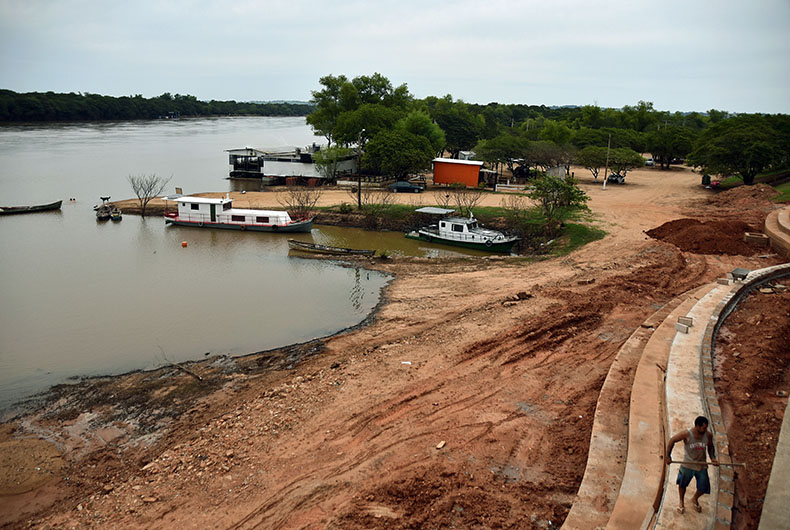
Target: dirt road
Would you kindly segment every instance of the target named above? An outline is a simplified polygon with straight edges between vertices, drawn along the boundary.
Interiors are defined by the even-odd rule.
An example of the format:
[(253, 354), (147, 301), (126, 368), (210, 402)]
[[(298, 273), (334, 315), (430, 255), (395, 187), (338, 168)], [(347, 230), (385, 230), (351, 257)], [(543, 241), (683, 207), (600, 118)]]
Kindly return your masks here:
[[(565, 258), (534, 262), (522, 258), (447, 261), (408, 258), (375, 265), (396, 275), (382, 308), (369, 326), (326, 340), (321, 353), (288, 370), (231, 376), (223, 387), (159, 430), (166, 434), (156, 442), (116, 421), (113, 426), (124, 435), (99, 444), (86, 417), (30, 420), (18, 430), (35, 430), (71, 449), (65, 456), (70, 465), (45, 487), (26, 495), (49, 507), (23, 516), (19, 503), (2, 505), (6, 521), (85, 527), (146, 528), (186, 527), (203, 528), (553, 528), (564, 520), (583, 474), (596, 397), (618, 348), (646, 317), (670, 299), (737, 266), (756, 268), (776, 263), (772, 257), (688, 254), (643, 232), (677, 218), (715, 216), (717, 210), (703, 205), (708, 193), (699, 186), (699, 176), (687, 170), (640, 170), (629, 173), (626, 185), (609, 185), (605, 191), (582, 169), (576, 168), (597, 224), (610, 234)], [(273, 193), (239, 195), (238, 206), (278, 206)], [(397, 196), (399, 200), (416, 204), (436, 204), (429, 194)], [(346, 192), (327, 192), (321, 200), (326, 204), (350, 202)], [(742, 207), (744, 217), (758, 219), (766, 204)], [(91, 411), (95, 426), (109, 402)], [(500, 197), (488, 194), (485, 204), (499, 205)]]

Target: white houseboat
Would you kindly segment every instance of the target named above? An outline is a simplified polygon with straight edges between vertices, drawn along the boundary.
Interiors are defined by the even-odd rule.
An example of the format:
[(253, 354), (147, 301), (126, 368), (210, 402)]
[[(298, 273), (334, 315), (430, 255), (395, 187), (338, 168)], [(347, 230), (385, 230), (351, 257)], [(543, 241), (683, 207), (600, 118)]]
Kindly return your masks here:
[[(313, 155), (321, 149), (320, 145), (314, 144), (303, 148), (293, 147), (270, 148), (258, 149), (249, 147), (226, 150), (229, 154), (229, 178), (260, 178), (264, 184), (276, 184), (288, 178), (298, 177), (312, 179), (323, 179), (324, 177), (317, 169), (313, 160)], [(356, 171), (356, 156), (352, 154), (338, 162), (337, 173), (352, 173)]]
[(245, 209), (233, 208), (232, 204), (233, 200), (227, 194), (225, 198), (216, 198), (176, 195), (164, 197), (165, 201), (177, 201), (177, 212), (165, 212), (165, 220), (166, 224), (212, 228), (274, 232), (311, 232), (313, 218), (293, 220), (287, 211)]
[(507, 235), (499, 231), (484, 228), (478, 225), (477, 221), (470, 213), (470, 217), (446, 217), (455, 210), (432, 207), (424, 207), (416, 210), (417, 213), (443, 216), (436, 224), (432, 224), (406, 234), (407, 238), (451, 245), (493, 252), (510, 253), (514, 245), (521, 238)]

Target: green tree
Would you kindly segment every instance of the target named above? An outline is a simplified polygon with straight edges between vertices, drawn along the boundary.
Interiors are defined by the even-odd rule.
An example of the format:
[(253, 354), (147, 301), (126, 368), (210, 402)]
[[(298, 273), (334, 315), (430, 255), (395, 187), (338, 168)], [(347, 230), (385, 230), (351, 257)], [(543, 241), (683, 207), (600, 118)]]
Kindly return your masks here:
[(333, 140), (336, 126), (339, 115), (346, 110), (351, 106), (356, 107), (353, 97), (355, 90), (344, 75), (336, 76), (328, 75), (320, 78), (319, 82), (324, 88), (320, 90), (311, 92), (312, 96), (311, 101), (315, 106), (315, 110), (306, 118), (306, 122), (312, 127), (315, 133), (324, 136), (331, 146)]
[(543, 125), (543, 127), (538, 134), (538, 139), (553, 142), (558, 145), (564, 145), (570, 142), (573, 132), (569, 127), (561, 123), (551, 120), (546, 120)]
[(630, 170), (644, 166), (645, 160), (640, 154), (633, 150), (628, 148), (619, 148), (617, 149), (612, 149), (609, 156), (609, 163), (614, 173), (617, 173), (625, 177)]
[(579, 188), (575, 179), (568, 177), (556, 177), (547, 175), (537, 179), (534, 184), (534, 190), (529, 193), (529, 197), (539, 204), (544, 218), (546, 232), (551, 236), (558, 234), (561, 225), (568, 217), (576, 211), (586, 208), (586, 203), (589, 198), (584, 191)]
[(484, 119), (480, 116), (475, 116), (463, 101), (453, 102), (452, 96), (448, 95), (438, 100), (431, 111), (431, 116), (445, 133), (446, 139), (445, 149), (450, 152), (452, 157), (456, 157), (460, 151), (471, 149), (477, 142), (484, 124)]
[(398, 128), (381, 132), (371, 139), (366, 148), (363, 160), (365, 166), (388, 177), (398, 180), (404, 180), (411, 174), (428, 169), (434, 156), (433, 148), (428, 138), (411, 133), (403, 129)]
[(694, 133), (689, 129), (685, 127), (671, 126), (662, 126), (656, 130), (647, 134), (647, 148), (651, 153), (654, 159), (659, 162), (661, 169), (669, 169), (672, 159), (677, 158), (685, 158), (692, 148), (693, 144)]
[(545, 172), (551, 168), (559, 166), (563, 159), (563, 153), (560, 147), (553, 142), (547, 141), (535, 141), (528, 144), (523, 157), (528, 166), (533, 166), (538, 167)]
[(329, 146), (314, 153), (312, 157), (318, 172), (331, 182), (335, 181), (339, 164), (353, 153), (352, 149), (338, 146)]
[(508, 132), (504, 132), (499, 135), (489, 140), (482, 140), (475, 146), (474, 150), (477, 158), (489, 163), (501, 163), (505, 164), (511, 173), (515, 173), (515, 166), (517, 161), (523, 157), (528, 145), (528, 141), (522, 136)]
[(707, 129), (699, 136), (688, 159), (688, 163), (701, 168), (703, 172), (723, 175), (738, 174), (743, 180), (744, 184), (751, 185), (757, 173), (775, 165), (781, 165), (783, 160), (786, 164), (786, 153), (782, 153), (783, 138), (766, 117), (758, 115), (742, 115), (717, 122)]
[(368, 140), (380, 132), (394, 127), (397, 122), (402, 116), (402, 112), (396, 109), (390, 108), (378, 103), (366, 103), (361, 105), (356, 109), (344, 112), (338, 115), (333, 132), (333, 137), (337, 143), (346, 146), (357, 144), (363, 150)]
[(651, 124), (655, 124), (658, 120), (658, 114), (653, 107), (653, 102), (639, 101), (636, 106), (624, 106), (622, 110), (622, 116), (624, 121), (624, 125), (639, 132), (645, 131)]
[(441, 151), (446, 143), (446, 137), (444, 132), (437, 124), (432, 121), (430, 117), (426, 112), (419, 110), (414, 110), (398, 122), (397, 127), (415, 135), (425, 137), (431, 144), (434, 154), (439, 155)]
[(588, 169), (592, 174), (596, 183), (601, 168), (605, 167), (607, 159), (607, 147), (587, 146), (579, 151), (576, 157), (576, 163)]

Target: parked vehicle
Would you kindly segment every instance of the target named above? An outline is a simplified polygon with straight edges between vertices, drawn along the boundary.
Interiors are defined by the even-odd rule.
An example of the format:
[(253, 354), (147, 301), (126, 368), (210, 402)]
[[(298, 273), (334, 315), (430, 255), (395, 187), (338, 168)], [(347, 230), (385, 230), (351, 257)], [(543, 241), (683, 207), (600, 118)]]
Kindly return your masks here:
[(611, 183), (615, 183), (622, 184), (625, 182), (625, 176), (623, 176), (617, 173), (612, 173), (607, 177), (607, 181)]
[(392, 192), (396, 193), (401, 192), (405, 192), (418, 193), (423, 192), (424, 188), (418, 185), (411, 183), (407, 181), (398, 181), (393, 183), (388, 186), (388, 189)]
[(652, 158), (647, 158), (645, 162), (645, 166), (651, 167), (654, 166), (654, 159)]

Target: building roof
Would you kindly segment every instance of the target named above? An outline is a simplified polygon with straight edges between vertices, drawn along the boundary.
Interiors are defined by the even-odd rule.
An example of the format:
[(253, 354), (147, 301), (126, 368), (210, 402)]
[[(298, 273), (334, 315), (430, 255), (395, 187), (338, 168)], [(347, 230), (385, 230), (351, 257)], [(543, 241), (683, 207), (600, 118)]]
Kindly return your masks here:
[(436, 158), (431, 161), (435, 163), (440, 162), (445, 163), (452, 164), (473, 165), (480, 166), (484, 165), (482, 161), (467, 160), (463, 160), (440, 158)]

